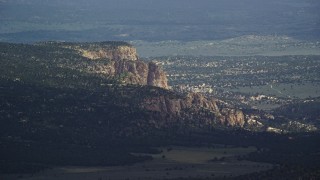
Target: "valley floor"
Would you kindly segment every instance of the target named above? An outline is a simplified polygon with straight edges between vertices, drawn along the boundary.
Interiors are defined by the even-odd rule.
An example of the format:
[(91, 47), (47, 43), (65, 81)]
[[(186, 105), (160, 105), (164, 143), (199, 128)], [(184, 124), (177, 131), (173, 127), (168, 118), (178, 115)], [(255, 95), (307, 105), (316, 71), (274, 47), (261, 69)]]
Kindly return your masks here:
[(94, 167), (58, 167), (42, 171), (42, 172), (31, 175), (14, 175), (4, 177), (7, 179), (38, 180), (101, 180), (110, 179), (114, 180), (127, 179), (167, 179), (186, 178), (233, 177), (241, 175), (264, 171), (274, 168), (274, 165), (265, 163), (252, 162), (244, 160), (239, 160), (240, 157), (256, 150), (256, 148), (252, 147), (245, 148), (227, 147), (220, 146), (222, 147), (204, 147), (200, 148), (188, 147), (179, 147), (161, 148), (162, 153), (160, 154), (153, 155), (153, 160), (129, 166)]

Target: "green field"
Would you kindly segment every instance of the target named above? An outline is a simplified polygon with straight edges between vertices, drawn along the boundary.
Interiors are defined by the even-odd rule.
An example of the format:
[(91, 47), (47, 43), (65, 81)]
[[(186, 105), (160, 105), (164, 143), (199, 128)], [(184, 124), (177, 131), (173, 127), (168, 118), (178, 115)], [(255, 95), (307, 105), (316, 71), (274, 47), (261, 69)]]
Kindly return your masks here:
[(170, 149), (169, 151), (164, 149), (162, 153), (158, 155), (156, 155), (152, 156), (156, 159), (160, 159), (158, 158), (165, 156), (166, 160), (182, 163), (184, 163), (199, 164), (208, 162), (208, 160), (216, 158), (230, 157), (248, 154), (248, 153), (253, 152), (257, 149), (253, 147), (245, 148), (232, 148), (228, 147), (224, 148), (225, 147), (213, 148), (195, 148), (177, 147), (173, 147), (171, 151)]
[[(109, 179), (115, 180), (119, 179), (169, 179), (182, 177), (186, 178), (191, 177), (195, 178), (220, 177), (231, 177), (271, 169), (274, 165), (263, 163), (237, 160), (236, 156), (244, 155), (257, 150), (253, 147), (244, 148), (234, 147), (215, 146), (214, 148), (210, 148), (204, 147), (200, 148), (190, 147), (180, 147), (160, 148), (163, 152), (160, 154), (153, 155), (154, 160), (129, 166), (103, 167), (59, 167), (41, 172), (32, 176), (28, 175), (20, 179), (39, 180), (49, 180), (53, 179), (57, 180), (74, 180)], [(16, 179), (13, 175), (10, 179)]]

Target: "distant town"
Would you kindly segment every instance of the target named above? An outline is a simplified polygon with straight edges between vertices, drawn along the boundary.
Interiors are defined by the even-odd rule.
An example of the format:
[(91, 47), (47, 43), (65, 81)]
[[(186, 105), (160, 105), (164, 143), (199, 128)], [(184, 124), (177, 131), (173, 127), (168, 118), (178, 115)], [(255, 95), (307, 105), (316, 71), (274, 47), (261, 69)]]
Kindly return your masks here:
[(240, 106), (248, 106), (259, 109), (268, 110), (287, 104), (294, 102), (299, 102), (312, 101), (312, 98), (320, 96), (320, 56), (225, 56), (205, 57), (183, 56), (168, 57), (164, 56), (159, 58), (151, 59), (166, 70), (169, 83), (173, 89), (181, 93), (192, 92), (200, 92), (210, 96), (219, 96), (230, 102), (234, 103), (238, 102)]

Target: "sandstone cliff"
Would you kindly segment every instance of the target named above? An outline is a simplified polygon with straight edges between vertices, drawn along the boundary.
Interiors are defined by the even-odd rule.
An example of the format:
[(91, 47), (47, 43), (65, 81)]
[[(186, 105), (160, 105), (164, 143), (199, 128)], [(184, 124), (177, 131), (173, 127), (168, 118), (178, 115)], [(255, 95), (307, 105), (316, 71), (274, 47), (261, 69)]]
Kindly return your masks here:
[(110, 77), (118, 78), (122, 83), (129, 84), (135, 84), (144, 85), (155, 86), (163, 88), (168, 89), (167, 79), (166, 74), (159, 66), (152, 62), (146, 63), (138, 59), (138, 55), (135, 48), (129, 44), (125, 43), (118, 45), (114, 45), (104, 44), (98, 43), (100, 44), (91, 44), (84, 46), (74, 46), (70, 45), (65, 47), (73, 49), (79, 52), (80, 55), (89, 59), (93, 61), (105, 60), (105, 63), (101, 63), (91, 64), (87, 69), (89, 72), (100, 73), (104, 74)]
[(219, 112), (223, 115), (219, 117), (220, 122), (223, 124), (231, 126), (238, 126), (243, 127), (245, 123), (245, 117), (242, 111), (240, 110), (234, 109), (224, 108)]
[(186, 121), (195, 123), (197, 121), (203, 124), (200, 126), (217, 124), (235, 127), (243, 127), (245, 123), (245, 118), (243, 112), (239, 110), (231, 108), (224, 108), (220, 109), (217, 104), (215, 99), (211, 98), (207, 98), (203, 95), (198, 93), (190, 93), (186, 95), (179, 97), (171, 97), (167, 95), (156, 96), (149, 98), (144, 99), (139, 106), (143, 109), (154, 112), (159, 112), (160, 115), (168, 120), (175, 121), (180, 118), (182, 118)]
[(98, 44), (96, 45), (94, 44), (89, 47), (76, 47), (75, 49), (79, 51), (83, 56), (93, 60), (98, 59), (105, 58), (116, 61), (123, 60), (134, 60), (132, 61), (138, 60), (138, 56), (135, 48), (132, 46), (128, 44), (121, 45), (117, 46), (105, 45)]

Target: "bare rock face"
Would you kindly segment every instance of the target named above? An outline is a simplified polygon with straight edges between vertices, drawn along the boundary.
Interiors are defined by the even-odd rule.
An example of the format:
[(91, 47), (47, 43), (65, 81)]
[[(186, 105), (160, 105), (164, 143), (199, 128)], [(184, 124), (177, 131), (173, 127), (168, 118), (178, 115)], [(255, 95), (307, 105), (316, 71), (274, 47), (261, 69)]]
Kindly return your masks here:
[(217, 105), (214, 99), (213, 98), (209, 99), (204, 96), (203, 94), (197, 93), (190, 93), (187, 95), (186, 102), (186, 106), (189, 107), (192, 105), (193, 105), (199, 108), (203, 108), (209, 110), (213, 112), (215, 112), (219, 110)]
[(147, 81), (147, 85), (153, 86), (162, 87), (167, 89), (168, 88), (167, 79), (165, 72), (161, 69), (155, 63), (151, 62), (148, 65), (149, 72), (148, 73)]
[[(174, 98), (164, 95), (154, 97), (150, 98), (144, 99), (140, 105), (141, 108), (150, 111), (157, 112), (167, 119), (173, 121), (182, 117), (190, 120), (191, 121), (201, 121), (205, 125), (219, 124), (224, 125), (235, 127), (243, 127), (245, 123), (245, 117), (242, 111), (234, 109), (224, 108), (220, 110), (217, 104), (215, 99), (211, 98), (207, 98), (203, 95), (199, 93), (190, 93), (185, 96), (178, 98)], [(196, 119), (194, 119), (193, 115), (196, 115)]]
[(119, 61), (114, 61), (113, 65), (114, 71), (114, 76), (119, 76), (123, 75), (123, 82), (129, 84), (133, 84), (146, 85), (159, 87), (163, 88), (168, 89), (167, 78), (165, 72), (158, 66), (155, 63), (151, 62), (147, 64), (142, 61), (139, 60), (135, 61), (121, 60), (117, 60)]
[(117, 46), (98, 45), (92, 44), (94, 45), (88, 45), (84, 47), (77, 46), (72, 48), (78, 51), (80, 55), (89, 59), (93, 60), (98, 60), (105, 59), (109, 60), (107, 64), (101, 64), (88, 68), (88, 71), (92, 73), (102, 73), (112, 77), (121, 78), (122, 83), (155, 86), (163, 88), (168, 89), (167, 78), (165, 73), (159, 66), (152, 62), (146, 63), (139, 60), (137, 53), (135, 48), (129, 44)]
[(119, 46), (114, 46), (110, 47), (106, 46), (107, 47), (94, 46), (89, 49), (79, 48), (76, 49), (83, 55), (81, 56), (83, 56), (93, 60), (98, 59), (105, 58), (116, 61), (121, 60), (134, 60), (132, 61), (138, 60), (138, 56), (135, 48), (131, 46), (128, 46), (123, 45)]
[(222, 116), (220, 117), (220, 121), (223, 125), (224, 124), (231, 126), (238, 126), (243, 127), (245, 123), (245, 117), (242, 111), (240, 110), (225, 108), (224, 107), (221, 111)]

